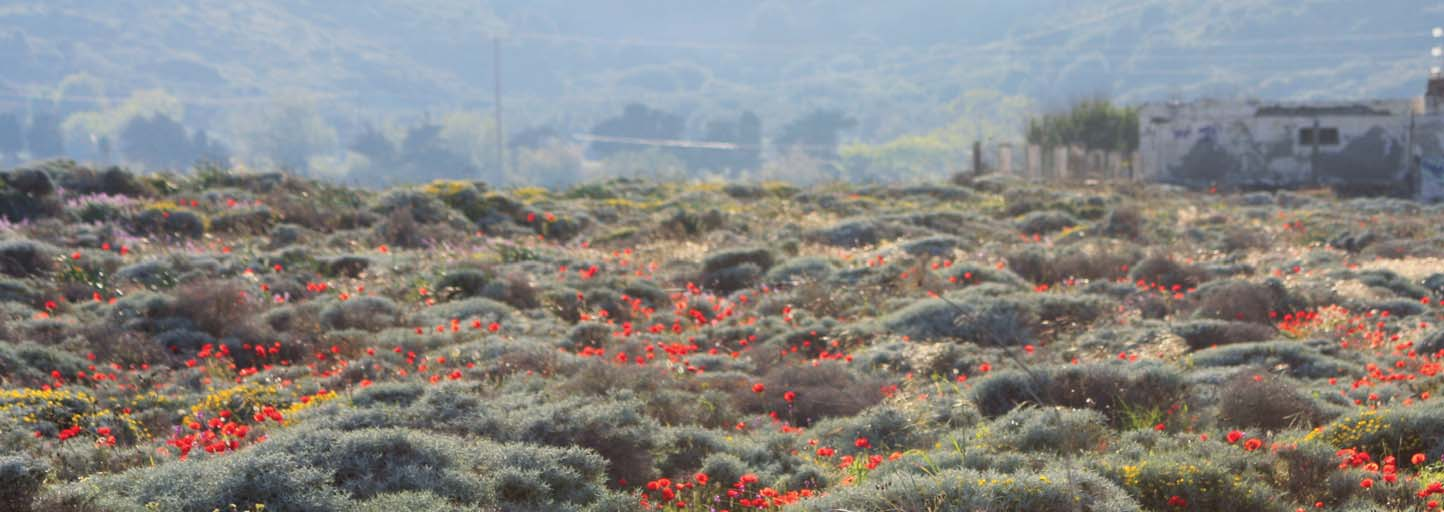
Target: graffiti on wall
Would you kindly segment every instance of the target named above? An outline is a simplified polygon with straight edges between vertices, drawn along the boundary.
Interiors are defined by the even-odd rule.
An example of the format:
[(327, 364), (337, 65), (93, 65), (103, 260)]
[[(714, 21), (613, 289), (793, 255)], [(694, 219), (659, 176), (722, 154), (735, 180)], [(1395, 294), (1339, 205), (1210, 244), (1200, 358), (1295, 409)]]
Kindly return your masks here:
[(1444, 157), (1438, 156), (1422, 157), (1419, 162), (1420, 182), (1419, 199), (1429, 201), (1439, 201), (1444, 200)]
[(1410, 181), (1409, 145), (1411, 121), (1406, 103), (1381, 101), (1361, 104), (1274, 106), (1245, 102), (1201, 102), (1186, 104), (1147, 105), (1140, 109), (1140, 152), (1144, 160), (1140, 175), (1157, 180), (1195, 187), (1221, 185), (1252, 187), (1276, 187), (1327, 186), (1407, 193)]

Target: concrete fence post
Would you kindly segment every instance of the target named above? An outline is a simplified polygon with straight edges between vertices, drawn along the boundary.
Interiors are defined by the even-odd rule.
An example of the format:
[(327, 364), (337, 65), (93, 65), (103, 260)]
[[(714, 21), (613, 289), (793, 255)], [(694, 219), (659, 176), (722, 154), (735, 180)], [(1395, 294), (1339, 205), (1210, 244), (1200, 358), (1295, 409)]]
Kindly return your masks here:
[(1069, 177), (1069, 154), (1068, 147), (1063, 146), (1053, 148), (1053, 178), (1059, 180), (1067, 180)]
[(998, 173), (1005, 175), (1009, 175), (1013, 173), (1012, 165), (1013, 149), (1010, 144), (1003, 143), (998, 146)]
[(1041, 180), (1042, 176), (1042, 151), (1040, 146), (1036, 144), (1027, 144), (1025, 152), (1025, 167), (1026, 165), (1025, 177), (1031, 180)]

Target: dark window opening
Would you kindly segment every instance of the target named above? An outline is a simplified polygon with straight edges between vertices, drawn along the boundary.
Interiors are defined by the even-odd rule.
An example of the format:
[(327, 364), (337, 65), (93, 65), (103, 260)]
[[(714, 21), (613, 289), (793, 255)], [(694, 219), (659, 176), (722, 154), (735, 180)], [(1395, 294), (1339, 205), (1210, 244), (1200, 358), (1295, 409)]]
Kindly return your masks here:
[(1309, 146), (1315, 145), (1317, 138), (1317, 144), (1324, 146), (1338, 145), (1340, 141), (1339, 133), (1337, 128), (1318, 128), (1316, 133), (1316, 128), (1301, 128), (1299, 131), (1299, 144)]

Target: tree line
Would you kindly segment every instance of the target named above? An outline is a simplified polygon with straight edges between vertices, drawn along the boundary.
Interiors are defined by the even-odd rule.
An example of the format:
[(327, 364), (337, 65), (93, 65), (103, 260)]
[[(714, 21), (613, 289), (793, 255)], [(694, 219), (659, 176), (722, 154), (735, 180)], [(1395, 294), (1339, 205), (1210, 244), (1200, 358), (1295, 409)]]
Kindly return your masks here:
[[(574, 138), (559, 125), (541, 124), (508, 134), (507, 161), (498, 164), (491, 118), (483, 112), (453, 112), (400, 125), (363, 124), (342, 141), (333, 121), (305, 102), (279, 102), (230, 123), (225, 144), (203, 129), (188, 129), (177, 116), (184, 109), (163, 107), (166, 101), (154, 101), (132, 111), (123, 106), (77, 123), (46, 111), (0, 113), (0, 167), (28, 160), (67, 157), (67, 133), (80, 152), (107, 164), (129, 164), (148, 170), (184, 170), (200, 163), (232, 164), (238, 161), (374, 186), (439, 179), (477, 179), (500, 184), (535, 184), (560, 186), (600, 177), (627, 176), (683, 179), (712, 176), (728, 179), (775, 179), (884, 181), (957, 171), (967, 160), (973, 138), (934, 133), (906, 140), (912, 145), (852, 143), (842, 156), (839, 149), (848, 133), (860, 122), (841, 109), (813, 109), (769, 131), (762, 117), (748, 109), (698, 120), (641, 103), (628, 103), (620, 111), (591, 125), (588, 137)], [(1022, 133), (1027, 142), (1044, 146), (1071, 145), (1114, 151), (1133, 151), (1138, 143), (1136, 108), (1090, 98), (1060, 110), (1029, 116)]]

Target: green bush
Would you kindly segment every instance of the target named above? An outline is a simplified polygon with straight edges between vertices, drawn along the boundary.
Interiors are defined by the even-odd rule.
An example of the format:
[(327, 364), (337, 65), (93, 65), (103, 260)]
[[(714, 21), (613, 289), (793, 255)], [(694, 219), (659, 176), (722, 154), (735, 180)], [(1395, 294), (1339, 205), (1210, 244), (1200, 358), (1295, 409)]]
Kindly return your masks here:
[(176, 236), (190, 238), (200, 238), (206, 233), (209, 222), (202, 214), (186, 209), (174, 209), (148, 208), (135, 216), (131, 222), (131, 228), (141, 234)]
[[(1021, 370), (996, 371), (976, 381), (970, 395), (983, 414), (991, 417), (1009, 412), (1020, 404), (1055, 405), (1098, 410), (1106, 415), (1116, 426), (1138, 421), (1139, 415), (1150, 416), (1178, 404), (1186, 393), (1186, 384), (1175, 369), (1155, 363), (1094, 363), (1033, 369), (1032, 374)], [(1152, 427), (1152, 423), (1132, 426)]]
[(26, 277), (40, 275), (50, 272), (54, 267), (54, 260), (59, 254), (59, 249), (46, 243), (23, 239), (0, 240), (0, 273), (16, 277)]
[(305, 427), (279, 434), (241, 454), (195, 458), (98, 477), (58, 489), (43, 500), (42, 506), (53, 508), (94, 509), (226, 510), (232, 504), (244, 507), (263, 504), (266, 510), (354, 510), (364, 502), (395, 494), (425, 493), (431, 502), (443, 501), (453, 506), (474, 506), (486, 509), (575, 510), (605, 496), (602, 480), (606, 464), (596, 454), (575, 448), (557, 448), (488, 442), (389, 428), (365, 428), (347, 432)]
[[(776, 412), (780, 418), (791, 421), (793, 425), (805, 426), (827, 417), (851, 416), (882, 400), (881, 381), (859, 376), (849, 371), (846, 365), (831, 360), (817, 365), (805, 365), (796, 367), (778, 366), (768, 371), (760, 380), (765, 389), (762, 393), (753, 392), (750, 385), (741, 386), (733, 392), (744, 411), (759, 413)], [(788, 391), (796, 395), (790, 404), (783, 398)]]
[(704, 258), (700, 280), (705, 286), (727, 293), (751, 286), (759, 281), (762, 277), (774, 264), (774, 258), (771, 252), (765, 249), (733, 249), (714, 252), (709, 254)]
[(797, 281), (805, 280), (816, 281), (825, 281), (834, 271), (835, 263), (831, 260), (818, 257), (805, 256), (788, 259), (767, 271), (765, 278), (768, 283), (788, 284)]
[(31, 510), (31, 504), (41, 488), (50, 469), (45, 462), (21, 455), (0, 455), (0, 508), (9, 511), (23, 512)]
[(1335, 419), (1313, 435), (1337, 448), (1355, 448), (1366, 452), (1375, 457), (1390, 455), (1405, 458), (1415, 453), (1423, 452), (1429, 455), (1430, 460), (1437, 460), (1444, 452), (1444, 405), (1439, 405), (1438, 401), (1431, 400), (1412, 406), (1399, 406), (1377, 409), (1356, 410)]
[(1066, 212), (1051, 210), (1030, 212), (1016, 223), (1017, 229), (1026, 234), (1050, 234), (1079, 224), (1078, 220)]
[(1313, 344), (1299, 341), (1278, 340), (1263, 342), (1241, 343), (1202, 350), (1191, 355), (1192, 364), (1199, 367), (1220, 367), (1243, 366), (1281, 369), (1284, 373), (1299, 378), (1325, 378), (1342, 376), (1355, 369), (1357, 365), (1327, 354)]
[(1132, 281), (1136, 282), (1140, 281), (1148, 285), (1159, 285), (1170, 289), (1175, 286), (1184, 289), (1194, 288), (1207, 279), (1206, 274), (1199, 268), (1192, 266), (1183, 266), (1170, 258), (1154, 256), (1142, 259), (1131, 266), (1128, 277)]
[(318, 262), (322, 274), (330, 277), (343, 277), (356, 278), (361, 276), (373, 263), (371, 258), (358, 255), (341, 255), (324, 259)]
[(1138, 511), (1143, 509), (1116, 485), (1092, 472), (1077, 469), (1067, 474), (1059, 469), (1034, 472), (1003, 473), (965, 469), (950, 469), (931, 475), (922, 476), (896, 474), (841, 489), (818, 498), (801, 501), (791, 509), (803, 511), (872, 510), (1000, 510), (1114, 512)]
[(1259, 370), (1253, 371), (1243, 370), (1229, 378), (1218, 391), (1219, 411), (1219, 420), (1222, 425), (1250, 428), (1258, 428), (1276, 431), (1291, 427), (1310, 428), (1321, 422), (1326, 416), (1325, 410), (1314, 399), (1302, 390), (1302, 384), (1282, 376), (1278, 376)]
[(373, 331), (400, 325), (403, 316), (399, 307), (392, 300), (378, 296), (362, 296), (328, 304), (321, 310), (320, 319), (324, 326), (332, 330), (349, 329), (358, 329)]
[(1264, 341), (1277, 336), (1277, 331), (1270, 326), (1247, 322), (1214, 320), (1199, 320), (1174, 324), (1173, 332), (1184, 339), (1191, 349), (1196, 350), (1239, 343)]
[(1280, 316), (1295, 309), (1283, 284), (1276, 280), (1270, 280), (1264, 283), (1253, 283), (1239, 280), (1212, 281), (1199, 287), (1195, 293), (1190, 296), (1196, 304), (1195, 317), (1269, 324), (1274, 320), (1272, 315)]
[(982, 442), (997, 452), (1019, 451), (1024, 452), (1050, 451), (1064, 456), (1092, 449), (1107, 441), (1112, 434), (1108, 426), (1108, 418), (1097, 411), (1086, 409), (1019, 407), (987, 424)]
[(949, 338), (976, 342), (983, 345), (1004, 346), (1019, 346), (1032, 341), (1032, 330), (1036, 323), (1038, 313), (1024, 302), (1008, 299), (982, 299), (970, 301), (954, 301), (950, 303), (940, 299), (923, 299), (881, 318), (882, 326), (892, 332), (919, 341)]

